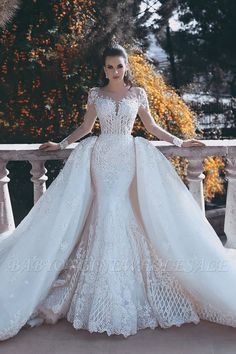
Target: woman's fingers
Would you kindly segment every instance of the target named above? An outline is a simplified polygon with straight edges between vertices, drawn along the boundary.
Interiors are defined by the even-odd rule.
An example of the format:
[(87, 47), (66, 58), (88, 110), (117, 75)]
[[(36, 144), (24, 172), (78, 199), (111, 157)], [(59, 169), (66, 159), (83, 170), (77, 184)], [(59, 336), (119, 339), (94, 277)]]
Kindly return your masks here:
[(203, 143), (201, 142), (193, 142), (193, 145), (198, 146), (207, 146)]
[(44, 149), (48, 147), (48, 143), (45, 143), (41, 145), (40, 144), (39, 149)]
[(49, 151), (59, 150), (60, 148), (58, 143), (50, 142), (51, 141), (44, 143), (41, 145), (39, 147), (40, 150)]
[(196, 139), (191, 139), (191, 142), (197, 145), (205, 146), (206, 145), (202, 142)]
[(200, 146), (198, 147), (202, 146), (206, 146), (206, 144), (196, 139), (190, 139), (186, 141), (187, 145), (187, 146), (191, 147), (192, 146)]
[(44, 143), (38, 147), (40, 148), (38, 149), (45, 150), (49, 148), (50, 148), (50, 143), (48, 142)]

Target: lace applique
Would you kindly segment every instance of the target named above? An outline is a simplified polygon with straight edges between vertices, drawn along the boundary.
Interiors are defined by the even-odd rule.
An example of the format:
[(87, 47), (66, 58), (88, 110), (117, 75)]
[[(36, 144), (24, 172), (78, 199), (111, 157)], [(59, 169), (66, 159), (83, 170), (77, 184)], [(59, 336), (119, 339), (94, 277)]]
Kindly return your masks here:
[(183, 143), (183, 140), (179, 138), (176, 136), (174, 136), (173, 140), (173, 144), (179, 147), (181, 147)]
[(90, 89), (88, 93), (88, 97), (87, 102), (89, 104), (94, 104), (96, 98), (98, 94), (98, 88), (96, 87), (94, 87)]
[(134, 122), (138, 112), (139, 104), (139, 96), (136, 92), (136, 90), (125, 96), (119, 100), (116, 100), (111, 97), (99, 92), (100, 88), (98, 87), (94, 87), (89, 90), (88, 99), (88, 104), (95, 104), (97, 115), (99, 119), (101, 127), (101, 133), (108, 134), (126, 134), (131, 135), (132, 130)]
[[(109, 335), (114, 334), (122, 334), (126, 337), (136, 333), (138, 329), (149, 327), (153, 329), (158, 326), (167, 327), (174, 325), (179, 326), (184, 323), (193, 321), (198, 324), (199, 318), (191, 301), (178, 282), (166, 271), (165, 264), (154, 251), (140, 224), (138, 224), (136, 219), (130, 208), (125, 216), (125, 228), (124, 230), (124, 213), (121, 206), (116, 208), (116, 212), (110, 211), (106, 216), (106, 226), (113, 230), (113, 235), (107, 234), (103, 240), (100, 238), (104, 236), (103, 228), (102, 215), (94, 213), (90, 227), (87, 242), (82, 242), (73, 253), (70, 260), (74, 266), (65, 268), (58, 279), (54, 284), (47, 298), (41, 305), (39, 312), (49, 323), (54, 323), (61, 317), (66, 316), (76, 329), (84, 328), (92, 332), (105, 332)], [(56, 287), (61, 279), (61, 286)], [(124, 242), (125, 238), (128, 242)]]
[[(104, 134), (98, 139), (96, 143), (96, 147), (93, 152), (92, 159), (92, 164), (91, 169), (92, 177), (96, 186), (97, 193), (99, 193), (101, 187), (102, 189), (101, 193), (112, 193), (115, 184), (118, 184), (123, 175), (127, 177), (123, 177), (123, 181), (128, 184), (132, 179), (134, 175), (135, 171), (135, 156), (133, 138), (131, 135), (122, 135)], [(116, 140), (115, 144), (113, 143), (115, 138)], [(116, 157), (114, 160), (114, 155)]]
[(149, 111), (149, 104), (146, 92), (143, 88), (140, 88), (139, 97), (139, 104), (148, 111)]

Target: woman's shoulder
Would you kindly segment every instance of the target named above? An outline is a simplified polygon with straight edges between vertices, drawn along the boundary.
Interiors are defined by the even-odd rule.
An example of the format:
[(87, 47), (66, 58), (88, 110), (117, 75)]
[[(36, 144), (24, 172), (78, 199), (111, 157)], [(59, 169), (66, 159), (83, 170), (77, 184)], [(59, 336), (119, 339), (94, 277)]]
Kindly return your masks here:
[(90, 89), (89, 87), (88, 94), (89, 97), (94, 97), (95, 98), (98, 94), (100, 88), (98, 87), (91, 87)]
[(143, 87), (139, 86), (132, 86), (132, 91), (134, 95), (135, 95), (138, 100), (138, 101), (142, 101), (147, 98), (147, 94), (145, 89)]
[(91, 87), (90, 89), (89, 87), (89, 92), (96, 92), (101, 88), (97, 87)]
[(133, 88), (136, 92), (137, 94), (141, 94), (146, 91), (145, 90), (143, 87), (139, 86), (133, 86)]
[(88, 103), (90, 104), (95, 103), (95, 99), (98, 97), (98, 93), (99, 87), (91, 87), (90, 89), (89, 87), (88, 94)]
[(138, 99), (142, 99), (147, 96), (146, 91), (143, 87), (139, 86), (135, 86), (134, 89), (135, 89), (135, 93), (138, 98)]
[(139, 92), (146, 92), (144, 87), (140, 87), (142, 86), (138, 87)]

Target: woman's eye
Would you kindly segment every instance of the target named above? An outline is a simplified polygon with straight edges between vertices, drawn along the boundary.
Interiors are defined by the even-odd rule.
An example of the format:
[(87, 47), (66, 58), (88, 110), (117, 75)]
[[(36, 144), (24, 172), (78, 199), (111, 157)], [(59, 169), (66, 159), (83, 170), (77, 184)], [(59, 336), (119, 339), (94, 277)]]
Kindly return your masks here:
[[(117, 69), (123, 68), (123, 65), (119, 66), (118, 65)], [(108, 69), (113, 69), (113, 67), (108, 67)]]

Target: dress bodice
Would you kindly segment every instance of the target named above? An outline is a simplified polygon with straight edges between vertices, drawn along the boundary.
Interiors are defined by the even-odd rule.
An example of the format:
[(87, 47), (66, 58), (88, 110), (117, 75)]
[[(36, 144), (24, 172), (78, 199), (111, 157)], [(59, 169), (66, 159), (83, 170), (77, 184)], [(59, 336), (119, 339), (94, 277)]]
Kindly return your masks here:
[(143, 88), (138, 87), (130, 93), (118, 101), (109, 96), (103, 94), (99, 87), (94, 87), (89, 90), (88, 99), (88, 104), (94, 104), (96, 109), (97, 115), (99, 119), (102, 133), (115, 134), (131, 134), (132, 128), (140, 106), (143, 105), (144, 108), (148, 109), (148, 102), (146, 93)]

